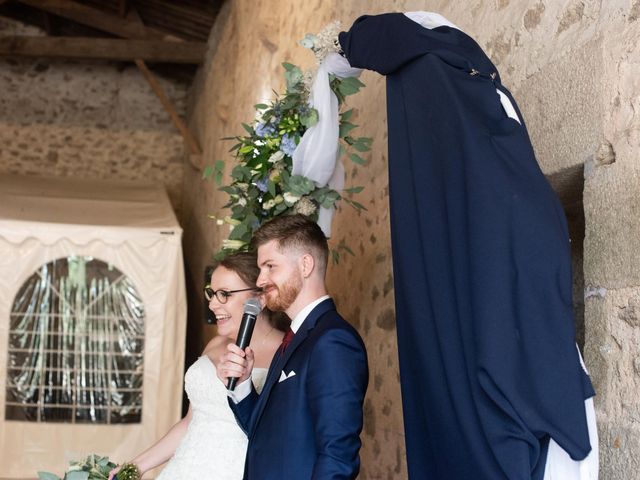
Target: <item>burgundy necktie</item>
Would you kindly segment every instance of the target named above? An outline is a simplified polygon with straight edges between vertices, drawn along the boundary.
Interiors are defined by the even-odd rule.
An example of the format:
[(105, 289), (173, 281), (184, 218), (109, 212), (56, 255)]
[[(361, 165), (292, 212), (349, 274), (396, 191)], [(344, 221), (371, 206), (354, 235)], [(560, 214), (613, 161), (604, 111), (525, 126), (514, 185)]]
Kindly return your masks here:
[(294, 333), (290, 327), (287, 332), (286, 332), (281, 344), (280, 348), (280, 352), (283, 353), (291, 342), (295, 334)]

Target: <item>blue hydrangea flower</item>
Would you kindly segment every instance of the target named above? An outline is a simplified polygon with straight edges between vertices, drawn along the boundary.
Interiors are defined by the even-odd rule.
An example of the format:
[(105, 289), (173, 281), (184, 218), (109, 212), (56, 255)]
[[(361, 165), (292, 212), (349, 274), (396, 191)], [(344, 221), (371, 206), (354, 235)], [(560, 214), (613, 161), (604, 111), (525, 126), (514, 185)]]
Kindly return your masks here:
[(289, 134), (285, 134), (282, 138), (280, 146), (280, 150), (290, 157), (292, 156), (294, 151), (297, 146), (294, 136), (289, 136)]
[(268, 189), (267, 184), (268, 186), (268, 177), (263, 177), (262, 179), (257, 181), (255, 184), (258, 189), (263, 193), (267, 191)]
[(259, 137), (263, 138), (267, 136), (272, 136), (275, 132), (275, 127), (276, 126), (271, 123), (266, 124), (262, 123), (258, 123), (255, 128), (255, 132)]

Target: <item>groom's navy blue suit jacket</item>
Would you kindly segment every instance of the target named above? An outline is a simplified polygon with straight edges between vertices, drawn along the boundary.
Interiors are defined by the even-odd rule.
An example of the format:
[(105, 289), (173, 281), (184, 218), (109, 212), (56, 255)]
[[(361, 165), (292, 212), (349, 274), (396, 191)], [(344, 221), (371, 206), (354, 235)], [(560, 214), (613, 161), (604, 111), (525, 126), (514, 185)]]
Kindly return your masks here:
[(249, 480), (316, 479), (348, 479), (357, 477), (359, 469), (360, 434), (363, 423), (363, 403), (368, 381), (368, 369), (365, 347), (357, 331), (338, 314), (332, 300), (327, 299), (316, 306), (306, 318), (282, 356), (278, 351), (273, 360), (262, 392), (259, 396), (253, 388), (250, 395), (237, 404), (229, 401), (240, 425), (247, 434), (249, 439), (244, 478)]

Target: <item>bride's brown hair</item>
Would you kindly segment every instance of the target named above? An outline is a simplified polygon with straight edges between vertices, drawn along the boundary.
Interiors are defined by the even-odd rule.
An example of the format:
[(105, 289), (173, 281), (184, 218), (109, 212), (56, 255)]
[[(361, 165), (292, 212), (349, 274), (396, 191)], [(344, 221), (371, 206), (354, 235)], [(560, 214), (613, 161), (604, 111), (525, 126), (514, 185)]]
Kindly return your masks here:
[[(238, 252), (229, 255), (217, 262), (212, 271), (221, 266), (236, 273), (247, 286), (256, 286), (257, 280), (260, 273), (260, 269), (257, 265), (257, 258), (255, 253), (249, 252)], [(279, 330), (285, 331), (289, 328), (290, 320), (283, 312), (272, 312), (265, 307), (262, 313), (266, 314), (270, 324)]]

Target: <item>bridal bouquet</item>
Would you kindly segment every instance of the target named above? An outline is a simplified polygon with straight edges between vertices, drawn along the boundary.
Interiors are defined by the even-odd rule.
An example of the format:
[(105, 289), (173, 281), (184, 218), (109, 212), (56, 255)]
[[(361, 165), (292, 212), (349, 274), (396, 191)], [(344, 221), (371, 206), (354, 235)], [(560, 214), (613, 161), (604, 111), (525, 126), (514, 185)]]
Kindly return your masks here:
[[(306, 215), (317, 221), (320, 208), (333, 209), (340, 200), (360, 210), (366, 208), (350, 197), (364, 188), (358, 186), (338, 191), (327, 185), (320, 185), (305, 176), (292, 174), (294, 152), (305, 132), (319, 122), (319, 112), (309, 104), (309, 98), (312, 74), (303, 72), (298, 66), (288, 63), (283, 63), (286, 86), (285, 93), (277, 96), (269, 103), (255, 105), (256, 117), (254, 121), (242, 124), (245, 134), (229, 138), (236, 142), (230, 149), (238, 161), (231, 171), (231, 183), (218, 188), (230, 197), (224, 208), (230, 209), (230, 215), (214, 217), (219, 225), (229, 225), (230, 232), (216, 258), (221, 258), (234, 251), (246, 250), (253, 233), (261, 224), (277, 216), (295, 213)], [(329, 79), (331, 89), (337, 98), (339, 107), (339, 120), (340, 155), (359, 165), (366, 163), (359, 153), (370, 151), (371, 138), (353, 136), (353, 130), (358, 126), (351, 122), (354, 109), (344, 110), (345, 98), (356, 93), (365, 85), (354, 77), (341, 78), (330, 74)], [(308, 35), (300, 44), (313, 50), (319, 63), (329, 53), (338, 50), (335, 41), (340, 24), (333, 23), (317, 36)], [(225, 164), (222, 159), (204, 169), (203, 178), (214, 178), (217, 184), (221, 185)], [(347, 245), (340, 243), (332, 252), (333, 261), (338, 261), (341, 250), (353, 254)]]
[[(39, 480), (107, 480), (112, 469), (116, 467), (116, 464), (110, 461), (107, 457), (92, 454), (82, 461), (71, 461), (69, 467), (62, 478), (54, 474), (47, 472), (38, 472), (38, 476)], [(117, 480), (140, 480), (140, 474), (136, 464), (124, 464), (116, 476)]]

